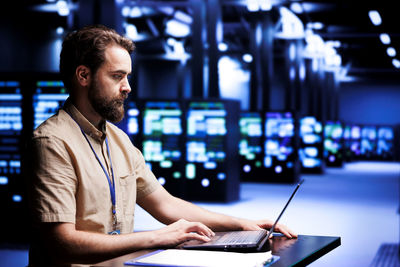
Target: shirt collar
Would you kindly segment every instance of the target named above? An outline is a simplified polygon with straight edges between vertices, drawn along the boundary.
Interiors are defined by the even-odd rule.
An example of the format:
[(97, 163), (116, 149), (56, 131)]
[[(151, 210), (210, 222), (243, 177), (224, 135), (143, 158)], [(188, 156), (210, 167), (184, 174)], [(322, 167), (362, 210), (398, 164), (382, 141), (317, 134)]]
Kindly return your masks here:
[(63, 108), (79, 125), (84, 132), (91, 137), (99, 141), (103, 141), (105, 139), (106, 135), (106, 120), (102, 121), (100, 125), (101, 131), (99, 130), (83, 116), (77, 108), (73, 105), (72, 101), (68, 98), (65, 103), (63, 107)]

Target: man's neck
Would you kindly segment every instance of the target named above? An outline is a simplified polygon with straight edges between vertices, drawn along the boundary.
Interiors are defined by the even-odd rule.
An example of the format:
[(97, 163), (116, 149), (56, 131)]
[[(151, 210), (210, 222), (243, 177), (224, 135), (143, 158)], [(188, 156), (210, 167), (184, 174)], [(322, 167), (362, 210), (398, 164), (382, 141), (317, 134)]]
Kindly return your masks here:
[(94, 126), (99, 130), (101, 130), (104, 120), (94, 109), (90, 103), (90, 102), (85, 100), (85, 99), (80, 98), (76, 98), (73, 96), (71, 96), (71, 100), (73, 104), (86, 119)]

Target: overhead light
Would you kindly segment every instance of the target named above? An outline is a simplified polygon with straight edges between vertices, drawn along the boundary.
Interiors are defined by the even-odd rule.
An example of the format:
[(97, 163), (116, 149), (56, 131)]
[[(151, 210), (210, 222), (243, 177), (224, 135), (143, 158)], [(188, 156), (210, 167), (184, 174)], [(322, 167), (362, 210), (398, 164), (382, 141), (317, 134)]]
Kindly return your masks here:
[(253, 56), (250, 54), (247, 53), (242, 56), (243, 61), (247, 63), (251, 63), (253, 60)]
[(171, 19), (173, 20), (169, 20), (166, 24), (166, 30), (165, 30), (167, 34), (176, 37), (185, 37), (189, 35), (191, 31), (189, 25), (186, 24), (179, 21), (175, 19)]
[(123, 17), (128, 17), (130, 12), (130, 8), (129, 6), (125, 6), (121, 9), (121, 13)]
[(270, 0), (259, 0), (259, 6), (262, 11), (270, 11), (272, 8), (272, 1)]
[(56, 32), (58, 35), (62, 35), (64, 32), (64, 28), (60, 26), (61, 27), (57, 27)]
[(387, 53), (389, 57), (395, 57), (396, 55), (396, 50), (392, 47), (388, 47), (387, 49)]
[(134, 8), (131, 8), (129, 15), (129, 17), (134, 18), (138, 18), (142, 16), (143, 14), (141, 8), (137, 7), (132, 7)]
[(219, 51), (224, 52), (228, 50), (228, 45), (226, 43), (220, 42), (218, 45), (218, 47)]
[(248, 11), (253, 12), (264, 11), (268, 11), (272, 9), (272, 0), (247, 0), (247, 7)]
[(303, 13), (303, 9), (302, 5), (298, 2), (294, 2), (290, 5), (290, 9), (295, 13), (299, 14)]
[(136, 40), (138, 36), (138, 32), (136, 26), (132, 24), (127, 24), (125, 28), (126, 34), (126, 36), (132, 40)]
[(306, 68), (304, 63), (303, 60), (299, 67), (299, 77), (301, 81), (304, 81), (306, 77)]
[(247, 7), (248, 11), (252, 12), (256, 12), (260, 10), (259, 9), (258, 0), (247, 0)]
[(400, 68), (400, 61), (398, 59), (393, 59), (392, 62), (392, 64), (395, 66), (393, 67)]
[(193, 18), (189, 15), (181, 11), (177, 10), (174, 14), (174, 18), (178, 20), (187, 24), (191, 24), (193, 20)]
[(317, 30), (319, 30), (323, 29), (324, 25), (323, 23), (319, 22), (310, 22), (306, 24), (306, 28)]
[(281, 26), (281, 30), (276, 33), (275, 37), (283, 39), (301, 39), (305, 37), (304, 26), (301, 20), (291, 11), (287, 8), (283, 6), (279, 8), (281, 19), (280, 17)]
[(55, 1), (47, 1), (47, 3), (43, 4), (33, 5), (32, 8), (33, 10), (41, 12), (56, 12), (61, 16), (67, 16), (71, 13), (70, 12), (78, 9), (78, 5), (73, 3), (69, 3), (65, 0), (61, 0), (57, 1), (53, 0)]
[(181, 42), (177, 41), (177, 43), (176, 41), (173, 47), (174, 48), (174, 52), (176, 55), (180, 55), (181, 56), (185, 54), (185, 50), (184, 45), (182, 41)]
[(317, 34), (313, 33), (313, 31), (309, 29), (307, 29), (305, 33), (306, 46), (305, 49), (305, 56), (309, 58), (312, 58), (322, 56), (324, 53), (325, 43), (321, 36)]
[(164, 46), (165, 50), (164, 58), (166, 59), (175, 60), (179, 60), (183, 63), (185, 63), (190, 56), (185, 50), (184, 45), (184, 41), (180, 41), (175, 39), (171, 37), (168, 37), (166, 41), (166, 45)]
[(370, 10), (368, 14), (372, 23), (376, 26), (377, 26), (381, 25), (382, 21), (381, 17), (378, 11), (376, 10)]
[(391, 43), (391, 40), (389, 35), (385, 33), (381, 33), (383, 34), (380, 34), (380, 39), (383, 44), (388, 45)]
[(174, 8), (170, 6), (160, 6), (162, 7), (157, 7), (157, 10), (165, 14), (165, 15), (172, 16), (174, 12)]
[(342, 62), (342, 59), (340, 55), (336, 54), (333, 55), (325, 57), (325, 64), (329, 67), (340, 67)]
[(70, 10), (66, 1), (64, 0), (59, 0), (56, 5), (57, 5), (57, 11), (60, 16), (68, 16), (70, 12)]
[(289, 46), (289, 57), (290, 61), (294, 61), (296, 58), (296, 46), (292, 41)]
[(172, 47), (173, 46), (175, 45), (176, 41), (174, 38), (168, 38), (167, 40), (167, 44)]
[(337, 40), (328, 40), (330, 41), (326, 41), (326, 44), (330, 46), (335, 48), (339, 48), (341, 46), (341, 42)]

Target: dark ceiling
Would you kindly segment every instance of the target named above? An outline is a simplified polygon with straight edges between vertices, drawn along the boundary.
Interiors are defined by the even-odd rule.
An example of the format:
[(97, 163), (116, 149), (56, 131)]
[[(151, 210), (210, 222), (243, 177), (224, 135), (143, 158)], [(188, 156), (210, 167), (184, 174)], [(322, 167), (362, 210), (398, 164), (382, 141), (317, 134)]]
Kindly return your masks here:
[[(321, 29), (314, 31), (326, 41), (331, 40), (340, 41), (341, 45), (337, 50), (342, 57), (342, 65), (349, 67), (349, 75), (369, 76), (378, 75), (385, 77), (398, 77), (400, 69), (394, 67), (392, 63), (393, 58), (400, 59), (400, 27), (398, 21), (398, 12), (394, 1), (383, 0), (377, 1), (302, 1), (277, 0), (271, 0), (273, 4), (272, 15), (273, 21), (279, 19), (278, 7), (283, 6), (290, 8), (293, 3), (300, 4), (304, 12), (296, 14), (302, 21), (304, 25), (311, 22), (320, 22), (325, 26)], [(218, 0), (221, 4), (222, 17), (224, 24), (224, 37), (233, 45), (229, 48), (238, 51), (248, 52), (249, 40), (249, 25), (257, 14), (247, 11), (247, 0)], [(155, 26), (159, 28), (159, 32), (163, 33), (162, 26), (166, 19), (166, 14), (160, 11), (160, 7), (170, 6), (192, 14), (191, 6), (192, 0), (175, 0), (171, 1), (151, 0), (125, 0), (124, 3), (134, 6), (148, 6), (155, 11), (149, 16)], [(373, 25), (368, 15), (369, 10), (377, 10), (382, 18), (382, 24), (378, 26)], [(391, 45), (383, 45), (379, 38), (379, 33), (388, 33), (391, 39)], [(41, 3), (46, 3), (46, 0), (24, 0), (22, 5), (32, 6)], [(398, 55), (394, 57), (388, 57), (386, 50), (390, 46), (397, 50)], [(55, 21), (50, 24), (46, 18), (46, 25), (54, 25)], [(150, 47), (151, 38), (145, 47)], [(164, 36), (157, 36), (158, 40)], [(15, 11), (16, 4), (12, 6)], [(75, 0), (69, 2), (81, 2)]]
[[(399, 52), (400, 44), (400, 29), (398, 26), (398, 12), (393, 1), (382, 0), (378, 1), (300, 1), (305, 7), (310, 6), (310, 10), (300, 16), (303, 21), (321, 22), (326, 26), (318, 32), (324, 40), (337, 40), (341, 42), (341, 46), (338, 50), (339, 54), (342, 55), (343, 64), (351, 64), (350, 72), (355, 73), (365, 73), (369, 74), (379, 72), (385, 72), (389, 73), (394, 72), (398, 74), (399, 70), (394, 67), (392, 63), (392, 58), (388, 56), (386, 51), (389, 46), (391, 46)], [(367, 13), (371, 10), (376, 10), (380, 13), (382, 20), (382, 24), (378, 26), (373, 25)], [(380, 33), (388, 33), (391, 39), (391, 45), (383, 45), (379, 38)]]
[[(289, 8), (295, 3), (300, 5), (304, 12), (296, 14), (302, 21), (305, 26), (309, 23), (321, 22), (323, 25), (322, 29), (313, 31), (322, 37), (324, 41), (340, 41), (341, 45), (337, 49), (338, 54), (342, 55), (342, 65), (348, 67), (349, 75), (362, 76), (374, 76), (386, 78), (395, 78), (399, 76), (400, 69), (394, 67), (392, 63), (393, 58), (400, 59), (399, 55), (392, 57), (387, 56), (387, 47), (393, 47), (400, 54), (400, 28), (398, 25), (398, 12), (393, 1), (382, 0), (378, 1), (273, 1), (275, 4), (273, 8), (272, 13), (282, 6)], [(240, 38), (245, 45), (246, 24), (256, 14), (247, 12), (246, 1), (226, 0), (222, 0), (224, 23), (232, 25), (231, 35), (237, 42)], [(371, 10), (376, 10), (380, 13), (382, 20), (382, 24), (378, 26), (373, 25), (367, 13)], [(380, 33), (388, 33), (391, 39), (391, 44), (387, 45), (382, 44), (379, 37)]]

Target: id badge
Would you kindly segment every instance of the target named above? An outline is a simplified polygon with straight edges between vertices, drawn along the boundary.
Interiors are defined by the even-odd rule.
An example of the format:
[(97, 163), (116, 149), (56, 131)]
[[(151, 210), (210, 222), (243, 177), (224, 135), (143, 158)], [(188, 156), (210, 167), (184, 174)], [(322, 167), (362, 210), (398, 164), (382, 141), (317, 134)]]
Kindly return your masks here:
[(109, 232), (108, 234), (111, 235), (119, 235), (120, 233), (121, 225), (119, 221), (117, 219), (117, 215), (115, 212), (113, 215), (113, 228), (114, 230)]
[(108, 233), (110, 235), (119, 235), (120, 234), (120, 230), (115, 230)]

